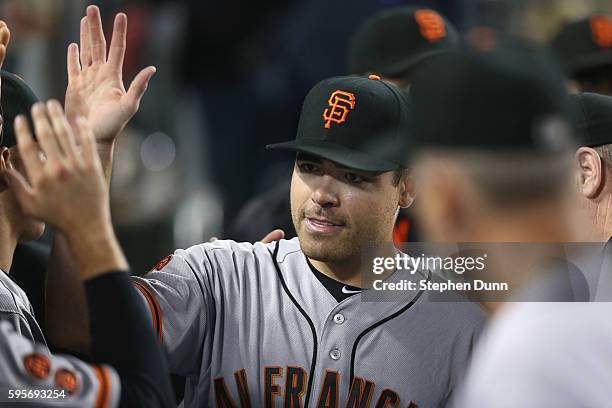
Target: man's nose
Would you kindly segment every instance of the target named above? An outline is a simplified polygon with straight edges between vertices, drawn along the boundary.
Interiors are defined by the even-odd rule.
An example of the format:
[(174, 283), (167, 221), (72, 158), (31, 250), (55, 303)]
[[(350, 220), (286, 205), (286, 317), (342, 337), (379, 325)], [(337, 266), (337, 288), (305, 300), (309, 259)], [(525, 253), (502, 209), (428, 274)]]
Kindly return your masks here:
[(340, 202), (337, 192), (335, 191), (333, 178), (327, 175), (322, 178), (324, 179), (320, 185), (313, 191), (311, 199), (316, 204), (324, 208), (329, 208), (338, 206)]

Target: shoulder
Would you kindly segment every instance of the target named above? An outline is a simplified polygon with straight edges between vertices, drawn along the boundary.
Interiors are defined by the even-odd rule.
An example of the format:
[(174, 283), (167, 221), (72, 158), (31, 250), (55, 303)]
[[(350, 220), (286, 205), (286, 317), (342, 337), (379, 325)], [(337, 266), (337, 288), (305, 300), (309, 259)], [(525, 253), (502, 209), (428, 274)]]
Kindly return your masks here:
[(21, 314), (22, 308), (29, 310), (30, 306), (30, 303), (24, 291), (3, 272), (0, 270), (0, 312), (11, 313), (17, 313)]
[[(612, 304), (605, 302), (541, 302), (512, 303), (497, 316), (491, 325), (487, 337), (491, 344), (497, 344), (497, 348), (524, 353), (527, 349), (537, 354), (545, 349), (556, 348), (567, 350), (573, 347), (583, 349), (585, 344), (612, 337), (612, 321), (608, 318), (612, 312)], [(521, 332), (521, 336), (510, 341), (508, 335)]]
[(149, 272), (148, 277), (154, 277), (161, 273), (169, 273), (183, 275), (230, 275), (256, 272), (265, 269), (273, 269), (274, 262), (283, 263), (292, 253), (301, 252), (298, 239), (282, 240), (266, 244), (259, 242), (254, 243), (242, 242), (237, 242), (230, 240), (218, 240), (193, 246), (186, 249), (179, 249), (156, 264)]

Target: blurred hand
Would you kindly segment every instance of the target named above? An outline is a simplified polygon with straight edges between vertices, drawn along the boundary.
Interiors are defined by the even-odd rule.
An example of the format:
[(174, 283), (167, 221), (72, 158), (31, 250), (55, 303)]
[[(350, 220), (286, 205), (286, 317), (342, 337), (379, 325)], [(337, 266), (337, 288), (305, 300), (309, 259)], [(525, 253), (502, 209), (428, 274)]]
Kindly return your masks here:
[(277, 229), (270, 232), (264, 237), (259, 241), (265, 244), (269, 243), (283, 239), (285, 235), (284, 231), (280, 229)]
[(15, 122), (18, 151), (24, 166), (27, 178), (12, 167), (6, 168), (2, 174), (26, 215), (39, 219), (53, 225), (69, 236), (81, 236), (91, 231), (107, 228), (110, 223), (110, 211), (108, 205), (108, 193), (105, 183), (101, 164), (96, 150), (95, 141), (91, 128), (83, 118), (77, 120), (76, 132), (72, 131), (59, 102), (51, 101), (46, 104), (36, 103), (31, 110), (38, 142), (34, 141), (27, 122), (23, 116), (19, 116)]
[[(2, 68), (6, 55), (8, 46), (10, 39), (10, 31), (4, 21), (0, 20), (0, 69)], [(1, 130), (4, 118), (0, 118), (0, 128)], [(1, 78), (0, 80), (0, 97), (1, 95)]]
[(139, 72), (126, 92), (122, 76), (124, 56), (126, 48), (127, 16), (122, 13), (116, 14), (109, 52), (107, 57), (107, 48), (98, 7), (89, 5), (86, 16), (81, 20), (80, 31), (80, 47), (73, 43), (69, 45), (67, 54), (68, 82), (65, 103), (66, 114), (71, 124), (79, 117), (86, 118), (93, 131), (98, 146), (111, 145), (127, 123), (137, 111), (141, 100), (147, 88), (149, 81), (156, 71), (155, 67), (148, 67)]
[[(280, 240), (284, 238), (285, 234), (283, 230), (279, 229), (275, 229), (264, 236), (259, 242), (261, 242), (265, 244)], [(213, 242), (217, 240), (218, 240), (218, 238), (213, 236), (209, 240), (209, 242)]]

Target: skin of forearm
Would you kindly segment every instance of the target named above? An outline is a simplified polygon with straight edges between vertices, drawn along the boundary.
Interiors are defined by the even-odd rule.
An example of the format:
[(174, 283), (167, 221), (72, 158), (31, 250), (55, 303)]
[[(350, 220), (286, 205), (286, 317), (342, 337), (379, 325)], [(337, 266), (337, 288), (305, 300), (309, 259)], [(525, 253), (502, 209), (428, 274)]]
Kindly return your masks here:
[(108, 219), (100, 220), (96, 220), (88, 225), (84, 223), (80, 224), (72, 230), (66, 232), (69, 247), (74, 258), (77, 267), (79, 271), (79, 277), (81, 281), (94, 278), (109, 271), (128, 270), (128, 264), (124, 256), (113, 230), (109, 215)]
[[(56, 233), (52, 248), (46, 285), (46, 323), (48, 340), (53, 346), (63, 349), (85, 354), (89, 353), (91, 341), (89, 333), (89, 319), (85, 293), (82, 283), (82, 275), (79, 271), (78, 264), (85, 264), (85, 268), (94, 267), (94, 274), (97, 262), (99, 271), (105, 272), (101, 268), (105, 262), (110, 271), (113, 262), (105, 259), (101, 262), (94, 260), (81, 259), (78, 263), (64, 233)], [(112, 171), (112, 156), (115, 143), (99, 146), (98, 149), (107, 184), (109, 187)], [(108, 253), (104, 254), (105, 257), (112, 253), (118, 258), (119, 245), (106, 244)], [(91, 231), (86, 231), (81, 238), (100, 239), (90, 235)], [(88, 244), (84, 241), (80, 245), (78, 237), (72, 239), (77, 247)], [(121, 253), (122, 262), (115, 262), (117, 266), (127, 265)], [(114, 238), (114, 234), (106, 228), (104, 233)], [(82, 255), (84, 251), (80, 250), (77, 254)], [(124, 267), (114, 269), (124, 270)]]
[(85, 293), (75, 261), (72, 256), (65, 235), (58, 232), (54, 238), (50, 259), (46, 284), (46, 324), (48, 341), (55, 347), (88, 355), (90, 348), (89, 319)]

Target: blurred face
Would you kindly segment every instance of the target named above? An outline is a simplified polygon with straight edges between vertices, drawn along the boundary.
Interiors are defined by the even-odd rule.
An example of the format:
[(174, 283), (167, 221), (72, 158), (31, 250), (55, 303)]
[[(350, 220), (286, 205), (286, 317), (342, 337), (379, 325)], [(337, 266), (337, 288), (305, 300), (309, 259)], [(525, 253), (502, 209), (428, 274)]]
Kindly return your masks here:
[[(15, 216), (14, 225), (18, 225), (19, 241), (21, 242), (25, 242), (37, 239), (43, 234), (45, 227), (44, 223), (33, 218), (26, 216), (21, 210), (18, 204), (14, 198), (12, 198), (11, 205), (15, 210), (11, 212)], [(9, 149), (10, 151), (10, 158), (9, 160), (12, 166), (18, 171), (28, 180), (27, 174), (24, 167), (18, 151), (16, 147), (13, 147)]]
[(293, 221), (302, 249), (308, 258), (323, 262), (339, 262), (359, 257), (362, 242), (391, 242), (392, 232), (398, 207), (402, 202), (403, 183), (393, 186), (393, 171), (376, 175), (370, 174), (344, 167), (330, 161), (299, 154), (295, 164), (291, 187), (291, 208)]

